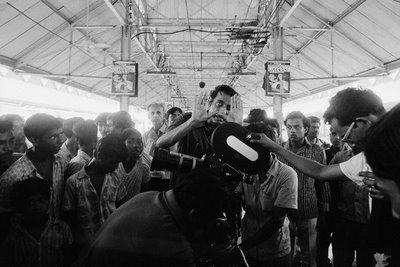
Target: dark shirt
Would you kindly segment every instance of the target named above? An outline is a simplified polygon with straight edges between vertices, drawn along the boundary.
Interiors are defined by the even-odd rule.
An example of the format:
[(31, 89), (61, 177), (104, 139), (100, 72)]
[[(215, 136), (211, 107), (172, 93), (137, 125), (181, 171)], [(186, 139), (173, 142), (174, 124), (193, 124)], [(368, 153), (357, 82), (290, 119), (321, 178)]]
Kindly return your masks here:
[[(182, 212), (176, 202), (175, 197), (167, 205), (163, 193), (153, 191), (149, 191), (135, 196), (114, 212), (104, 224), (100, 230), (84, 262), (84, 266), (111, 266), (115, 267), (122, 266), (194, 266), (194, 260), (193, 251), (189, 243), (183, 233), (185, 226), (178, 223), (182, 221)], [(164, 194), (171, 194), (172, 190)]]
[(330, 146), (331, 147), (325, 150), (326, 156), (327, 161), (326, 159), (327, 164), (329, 164), (333, 158), (337, 153), (341, 151), (340, 147)]
[[(212, 132), (214, 128), (206, 126), (196, 128), (192, 130), (178, 142), (178, 152), (184, 154), (190, 155), (196, 157), (201, 157), (206, 154), (212, 151), (212, 149), (210, 141)], [(192, 114), (190, 113), (183, 113), (177, 118), (173, 124), (168, 127), (167, 132), (177, 127), (185, 122), (191, 118)]]
[[(368, 224), (370, 219), (369, 204), (368, 188), (359, 186), (349, 179), (344, 181), (339, 181), (331, 182), (331, 188), (333, 197), (334, 209), (336, 214), (342, 218), (355, 222), (359, 223)], [(347, 161), (355, 155), (351, 149), (346, 151), (342, 151), (336, 154), (332, 160), (330, 164), (336, 164)]]

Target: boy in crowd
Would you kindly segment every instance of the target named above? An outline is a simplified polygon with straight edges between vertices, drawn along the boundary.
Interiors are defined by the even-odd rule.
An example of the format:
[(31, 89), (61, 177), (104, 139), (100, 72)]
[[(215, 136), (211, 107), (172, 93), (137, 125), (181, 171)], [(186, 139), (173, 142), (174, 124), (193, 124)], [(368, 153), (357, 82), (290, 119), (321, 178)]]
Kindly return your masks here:
[(64, 177), (65, 169), (67, 164), (63, 158), (57, 154), (62, 144), (60, 137), (62, 133), (62, 126), (59, 120), (49, 114), (39, 113), (28, 118), (25, 124), (24, 129), (25, 135), (34, 146), (30, 149), (7, 170), (0, 176), (0, 207), (4, 209), (13, 210), (16, 203), (12, 202), (11, 195), (14, 186), (17, 182), (33, 178), (42, 179), (51, 190), (51, 195), (48, 200), (50, 202), (48, 211), (49, 215), (48, 220), (48, 224), (51, 229), (45, 233), (47, 238), (52, 239), (52, 244), (57, 247), (62, 241), (64, 236), (66, 236), (67, 227), (63, 227), (63, 223), (60, 219), (60, 209), (64, 186)]
[(74, 246), (77, 252), (92, 241), (96, 232), (112, 212), (119, 206), (125, 202), (126, 192), (125, 187), (115, 173), (118, 164), (127, 158), (127, 152), (124, 144), (118, 135), (112, 134), (108, 134), (107, 136), (99, 140), (94, 151), (94, 157), (92, 161), (78, 172), (67, 179), (63, 204), (63, 208), (65, 219), (71, 227), (74, 235)]
[(22, 154), (18, 153), (14, 153), (15, 137), (13, 131), (13, 126), (12, 122), (8, 120), (0, 119), (0, 175), (10, 167), (16, 160), (22, 156)]
[(86, 120), (75, 125), (73, 129), (74, 134), (76, 137), (79, 147), (77, 154), (72, 160), (68, 163), (65, 176), (67, 178), (76, 173), (84, 166), (88, 164), (91, 160), (93, 156), (93, 151), (97, 142), (97, 127), (95, 123), (90, 120)]
[(149, 174), (150, 170), (148, 165), (144, 164), (141, 157), (143, 150), (143, 144), (142, 137), (139, 131), (132, 129), (125, 129), (121, 134), (123, 143), (124, 142), (128, 152), (128, 157), (123, 161), (119, 164), (116, 173), (122, 181), (126, 188), (127, 194), (127, 200), (138, 194), (145, 188), (150, 179)]
[(75, 135), (73, 131), (73, 127), (84, 120), (83, 118), (79, 117), (75, 117), (67, 119), (63, 122), (63, 132), (67, 139), (62, 145), (58, 154), (62, 157), (68, 162), (74, 157), (76, 156), (78, 149), (78, 143)]
[(107, 117), (112, 113), (106, 112), (102, 112), (104, 113), (101, 113), (96, 117), (95, 122), (98, 128), (99, 137), (102, 138), (106, 136), (107, 134), (108, 129), (107, 124)]

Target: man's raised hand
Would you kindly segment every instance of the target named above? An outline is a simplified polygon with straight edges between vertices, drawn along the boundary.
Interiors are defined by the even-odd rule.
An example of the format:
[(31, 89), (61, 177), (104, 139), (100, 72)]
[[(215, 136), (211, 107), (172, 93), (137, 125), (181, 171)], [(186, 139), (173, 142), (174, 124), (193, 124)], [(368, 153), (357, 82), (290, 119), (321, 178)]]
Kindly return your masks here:
[(199, 127), (203, 126), (208, 119), (215, 114), (209, 114), (208, 111), (208, 93), (204, 91), (200, 94), (200, 95), (195, 97), (193, 111), (191, 119), (194, 124), (195, 127)]
[(241, 99), (239, 95), (237, 94), (235, 94), (235, 95), (231, 97), (230, 104), (230, 110), (227, 117), (227, 121), (230, 122), (235, 122), (241, 125), (242, 124), (243, 116), (243, 104)]

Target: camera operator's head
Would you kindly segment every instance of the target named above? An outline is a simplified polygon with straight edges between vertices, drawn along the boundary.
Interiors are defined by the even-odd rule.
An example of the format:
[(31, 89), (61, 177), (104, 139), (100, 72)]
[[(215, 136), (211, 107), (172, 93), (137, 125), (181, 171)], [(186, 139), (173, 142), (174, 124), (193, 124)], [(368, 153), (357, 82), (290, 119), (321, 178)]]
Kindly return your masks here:
[(216, 112), (216, 114), (210, 118), (207, 122), (212, 125), (216, 125), (221, 124), (227, 121), (227, 117), (230, 111), (231, 97), (238, 93), (233, 88), (228, 85), (218, 85), (215, 89), (210, 92), (209, 103), (209, 108), (207, 112), (212, 113)]
[(375, 93), (370, 90), (362, 90), (354, 88), (348, 88), (339, 92), (329, 101), (330, 105), (323, 115), (325, 121), (331, 125), (333, 131), (337, 133), (340, 137), (346, 139), (344, 141), (355, 145), (361, 149), (364, 145), (366, 133), (371, 124), (375, 122), (385, 113), (385, 109), (380, 98)]
[(187, 173), (183, 179), (179, 179), (173, 190), (176, 198), (179, 205), (187, 216), (190, 225), (193, 227), (197, 225), (202, 225), (208, 223), (221, 216), (222, 212), (224, 211), (227, 204), (227, 194), (224, 182), (216, 173), (213, 169), (207, 168), (199, 168)]

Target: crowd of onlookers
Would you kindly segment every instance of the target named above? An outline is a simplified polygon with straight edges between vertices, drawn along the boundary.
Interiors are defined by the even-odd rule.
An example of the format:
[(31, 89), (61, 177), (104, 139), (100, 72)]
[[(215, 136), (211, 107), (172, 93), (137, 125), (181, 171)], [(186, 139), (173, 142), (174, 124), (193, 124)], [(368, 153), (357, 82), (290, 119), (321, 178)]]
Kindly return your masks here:
[[(268, 118), (264, 109), (252, 109), (244, 121), (242, 103), (238, 94), (228, 85), (219, 85), (209, 93), (203, 93), (195, 99), (192, 113), (185, 113), (177, 106), (166, 111), (163, 103), (153, 103), (148, 106), (148, 115), (153, 127), (142, 135), (134, 126), (131, 116), (125, 111), (99, 114), (94, 121), (78, 117), (63, 119), (42, 113), (35, 114), (25, 120), (17, 114), (0, 115), (0, 266), (195, 266), (212, 266), (199, 260), (207, 257), (201, 254), (209, 249), (196, 242), (212, 232), (208, 227), (210, 222), (223, 213), (226, 202), (218, 174), (212, 169), (199, 169), (189, 173), (150, 170), (155, 150), (159, 147), (199, 158), (212, 152), (211, 135), (217, 126), (226, 122), (237, 122), (260, 137), (251, 141), (267, 148), (269, 161), (264, 171), (252, 176), (252, 184), (241, 182), (236, 190), (242, 197), (243, 214), (241, 221), (241, 248), (250, 266), (352, 266), (355, 262), (357, 266), (400, 266), (400, 178), (400, 104), (387, 113), (380, 98), (371, 91), (349, 88), (339, 92), (331, 99), (322, 119), (314, 116), (306, 117), (300, 110), (289, 113), (283, 122), (289, 139), (284, 143), (281, 137), (281, 127), (276, 119)], [(319, 138), (319, 129), (323, 122), (330, 124), (330, 143)], [(235, 258), (225, 251), (212, 258)]]

